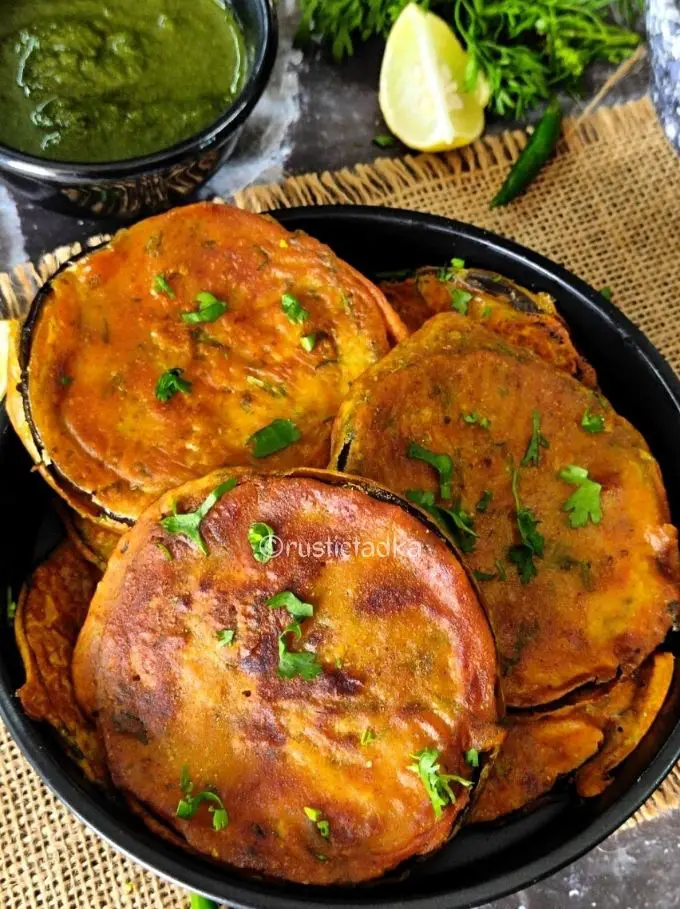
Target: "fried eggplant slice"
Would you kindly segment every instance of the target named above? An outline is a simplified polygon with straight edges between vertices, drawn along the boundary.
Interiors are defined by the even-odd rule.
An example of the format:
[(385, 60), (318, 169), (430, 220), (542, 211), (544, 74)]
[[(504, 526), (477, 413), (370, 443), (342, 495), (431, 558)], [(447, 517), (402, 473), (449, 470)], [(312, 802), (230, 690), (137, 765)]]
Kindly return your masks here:
[(14, 350), (19, 362), (12, 369), (10, 416), (47, 480), (86, 518), (127, 526), (162, 492), (221, 466), (265, 464), (267, 469), (327, 464), (331, 421), (353, 380), (388, 351), (391, 335), (398, 339), (407, 333), (378, 288), (310, 236), (289, 232), (272, 219), (210, 202), (175, 209), (118, 232), (109, 243), (68, 263), (38, 293)]
[(599, 795), (611, 781), (611, 774), (635, 749), (646, 734), (662, 707), (672, 679), (674, 660), (671, 653), (659, 653), (651, 656), (633, 676), (609, 684), (579, 697), (574, 702), (554, 710), (511, 715), (506, 718), (507, 736), (470, 816), (471, 823), (495, 820), (531, 805), (536, 799), (551, 790), (559, 778), (577, 771), (575, 779), (577, 791), (583, 796)]
[(36, 569), (21, 594), (15, 619), (16, 636), (26, 675), (26, 681), (17, 694), (24, 709), (33, 719), (47, 722), (59, 732), (71, 754), (89, 778), (102, 783), (107, 777), (100, 739), (94, 727), (80, 709), (75, 699), (71, 677), (71, 664), (74, 647), (101, 574), (96, 567), (84, 559), (69, 540), (57, 547), (47, 560)]
[(58, 512), (71, 541), (82, 556), (96, 566), (103, 572), (115, 548), (119, 543), (121, 535), (115, 531), (102, 526), (89, 518), (85, 518), (72, 509), (64, 507), (59, 507)]
[(671, 524), (659, 468), (640, 434), (601, 397), (575, 380), (457, 313), (436, 315), (355, 384), (341, 408), (334, 430), (332, 466), (373, 479), (424, 505), (451, 533), (478, 582), (495, 634), (501, 659), (504, 695), (509, 706), (528, 707), (553, 701), (586, 682), (606, 682), (621, 672), (628, 675), (664, 640), (678, 602), (677, 532)]
[(596, 376), (591, 366), (575, 349), (566, 325), (556, 310), (553, 300), (548, 294), (532, 292), (495, 273), (479, 269), (453, 268), (437, 269), (428, 267), (421, 269), (405, 280), (383, 282), (381, 287), (391, 305), (411, 332), (418, 330), (432, 315), (454, 309), (515, 345), (531, 350), (547, 362), (568, 373), (592, 388), (596, 388)]
[[(112, 557), (77, 645), (74, 667), (75, 688), (85, 711), (95, 711), (114, 785), (136, 800), (149, 815), (185, 839), (186, 846), (235, 868), (273, 878), (320, 884), (358, 882), (376, 877), (413, 855), (428, 853), (443, 843), (462, 820), (485, 766), (500, 742), (497, 661), (491, 631), (467, 575), (444, 537), (409, 504), (366, 482), (323, 471), (262, 475), (221, 471), (165, 495), (143, 514)], [(204, 515), (196, 527), (186, 515)]]

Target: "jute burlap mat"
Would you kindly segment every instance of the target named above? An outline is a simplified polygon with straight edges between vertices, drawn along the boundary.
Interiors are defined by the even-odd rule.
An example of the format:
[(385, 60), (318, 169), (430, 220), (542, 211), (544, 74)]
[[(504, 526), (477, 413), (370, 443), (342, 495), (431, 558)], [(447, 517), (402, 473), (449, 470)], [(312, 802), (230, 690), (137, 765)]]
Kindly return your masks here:
[[(237, 195), (236, 204), (252, 210), (327, 203), (371, 204), (414, 209), (453, 217), (500, 232), (561, 262), (595, 286), (610, 286), (614, 300), (645, 332), (680, 372), (680, 163), (662, 135), (648, 98), (616, 108), (602, 109), (579, 122), (568, 123), (556, 158), (524, 198), (505, 209), (490, 211), (487, 203), (526, 141), (526, 134), (518, 131), (484, 139), (457, 153), (382, 161), (339, 172), (292, 177), (279, 186), (253, 187)], [(70, 816), (37, 779), (4, 729), (0, 727), (0, 906), (4, 909), (66, 909), (135, 907), (139, 909), (186, 909), (187, 895), (123, 859)], [(35, 290), (75, 248), (71, 245), (47, 256), (36, 266), (28, 265), (0, 277), (0, 312), (21, 315)], [(639, 823), (680, 804), (680, 765), (629, 823)]]

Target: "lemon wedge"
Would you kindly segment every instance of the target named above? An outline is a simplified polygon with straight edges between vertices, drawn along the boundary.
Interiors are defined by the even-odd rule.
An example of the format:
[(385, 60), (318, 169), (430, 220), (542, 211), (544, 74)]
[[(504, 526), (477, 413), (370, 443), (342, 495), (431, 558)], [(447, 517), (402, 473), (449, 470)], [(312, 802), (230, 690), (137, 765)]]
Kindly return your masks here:
[(406, 6), (395, 22), (388, 37), (380, 73), (379, 102), (384, 119), (392, 133), (408, 146), (421, 151), (444, 151), (470, 143), (482, 133), (484, 126), (484, 108), (489, 98), (488, 84), (480, 73), (473, 92), (463, 91), (468, 55), (447, 23), (438, 16), (412, 3)]

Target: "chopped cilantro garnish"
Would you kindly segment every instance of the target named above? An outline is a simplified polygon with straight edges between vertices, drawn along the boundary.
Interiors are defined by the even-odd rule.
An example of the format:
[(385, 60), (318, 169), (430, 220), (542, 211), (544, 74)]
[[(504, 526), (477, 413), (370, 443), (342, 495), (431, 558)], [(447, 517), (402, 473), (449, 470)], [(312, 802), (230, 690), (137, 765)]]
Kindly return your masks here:
[(71, 385), (73, 381), (73, 377), (66, 374), (62, 374), (59, 379), (60, 384), (65, 387), (67, 387)]
[(266, 605), (274, 609), (284, 607), (292, 617), (296, 619), (305, 618), (313, 616), (314, 608), (312, 604), (303, 602), (292, 591), (283, 591), (271, 597), (267, 602)]
[(199, 323), (207, 323), (215, 321), (228, 310), (227, 304), (208, 292), (204, 291), (197, 294), (195, 298), (199, 305), (198, 309), (194, 311), (181, 313), (181, 317), (184, 322), (192, 324)]
[(327, 839), (330, 837), (330, 825), (329, 821), (322, 818), (322, 812), (317, 809), (309, 807), (304, 807), (304, 812), (307, 818), (315, 824), (321, 836)]
[(311, 333), (306, 335), (305, 335), (300, 338), (300, 346), (307, 352), (312, 352), (316, 344), (317, 340), (317, 333)]
[(421, 460), (433, 467), (439, 473), (440, 495), (442, 499), (449, 500), (452, 495), (453, 462), (450, 456), (446, 454), (437, 454), (427, 449), (416, 443), (413, 442), (408, 445), (407, 454), (408, 458)]
[(460, 258), (455, 257), (451, 259), (451, 265), (454, 269), (459, 270), (465, 268), (465, 261)]
[(382, 148), (393, 147), (396, 143), (396, 139), (393, 135), (389, 134), (381, 134), (373, 137), (372, 141), (375, 146)]
[(179, 800), (176, 810), (176, 816), (182, 819), (191, 819), (196, 813), (202, 802), (208, 802), (215, 803), (209, 806), (209, 810), (212, 815), (213, 829), (219, 832), (227, 827), (229, 822), (228, 814), (219, 795), (213, 791), (207, 789), (193, 795), (193, 785), (188, 775), (188, 769), (185, 764), (181, 769), (180, 780), (180, 787), (183, 797)]
[(6, 594), (6, 617), (8, 624), (12, 624), (16, 615), (17, 607), (17, 602), (13, 599), (11, 587), (8, 584)]
[(430, 799), (436, 819), (441, 816), (443, 808), (450, 804), (454, 804), (456, 799), (450, 785), (451, 782), (457, 782), (466, 787), (472, 786), (473, 782), (456, 775), (443, 773), (440, 770), (439, 758), (440, 752), (435, 748), (423, 750), (410, 756), (417, 762), (408, 767), (418, 774)]
[(371, 727), (366, 727), (362, 732), (360, 739), (360, 743), (362, 746), (366, 746), (370, 744), (377, 739), (377, 735)]
[(322, 670), (322, 666), (315, 661), (315, 654), (307, 651), (296, 652), (288, 650), (284, 637), (291, 632), (298, 640), (302, 633), (300, 624), (294, 621), (285, 629), (279, 637), (278, 647), (279, 651), (279, 664), (278, 673), (281, 678), (291, 679), (297, 676), (306, 681), (310, 681), (317, 677)]
[(591, 413), (588, 409), (583, 414), (580, 426), (587, 432), (594, 434), (603, 432), (605, 427), (605, 420), (603, 415)]
[(450, 267), (447, 267), (438, 269), (437, 274), (438, 279), (443, 282), (447, 282), (455, 279), (455, 275), (456, 271), (465, 268), (465, 263), (463, 259), (454, 257), (450, 261)]
[(478, 513), (485, 513), (493, 497), (493, 493), (489, 490), (484, 490), (480, 498), (475, 507)]
[(435, 499), (433, 493), (418, 489), (410, 489), (405, 491), (405, 495), (408, 500), (418, 505), (430, 514), (447, 530), (453, 535), (460, 549), (466, 553), (473, 551), (477, 535), (474, 529), (473, 517), (463, 509), (459, 503), (449, 508), (439, 505), (435, 505)]
[(602, 520), (601, 498), (602, 485), (589, 478), (587, 469), (575, 465), (570, 465), (559, 471), (559, 477), (566, 482), (578, 487), (562, 506), (562, 511), (569, 512), (569, 523), (572, 528), (577, 528), (585, 526), (589, 520), (594, 524), (598, 524)]
[(265, 564), (270, 561), (274, 553), (274, 544), (275, 532), (272, 527), (265, 523), (261, 522), (257, 522), (250, 525), (247, 536), (251, 547), (254, 559), (260, 563)]
[(181, 534), (188, 538), (203, 554), (208, 555), (207, 546), (200, 533), (200, 525), (202, 521), (222, 496), (233, 489), (238, 481), (234, 478), (230, 478), (215, 488), (195, 511), (182, 514), (178, 514), (175, 507), (173, 514), (161, 519), (160, 524), (168, 532), (172, 534)]
[(523, 467), (531, 465), (538, 466), (540, 459), (540, 448), (549, 448), (549, 442), (541, 432), (541, 414), (537, 411), (532, 411), (532, 432), (531, 437), (524, 455), (520, 463)]
[(221, 629), (216, 634), (218, 642), (216, 647), (221, 648), (227, 646), (231, 646), (234, 642), (236, 631), (233, 629)]
[(609, 286), (605, 286), (600, 289), (599, 293), (609, 301), (611, 301), (613, 294), (612, 290)]
[(472, 571), (473, 576), (476, 580), (481, 582), (494, 580), (497, 576), (497, 572), (486, 572), (476, 569)]
[(410, 501), (426, 510), (434, 510), (435, 500), (434, 492), (417, 489), (410, 489), (405, 491), (406, 498)]
[(474, 748), (470, 748), (465, 754), (465, 760), (471, 767), (475, 768), (479, 768), (479, 754), (478, 750)]
[(167, 402), (178, 392), (189, 393), (192, 386), (191, 382), (181, 378), (183, 372), (182, 368), (177, 367), (168, 370), (161, 375), (158, 380), (155, 389), (155, 394), (157, 399), (162, 402)]
[(454, 289), (451, 294), (451, 307), (460, 313), (460, 314), (467, 315), (469, 302), (472, 298), (472, 293), (458, 289)]
[(166, 278), (163, 274), (157, 274), (154, 278), (152, 288), (153, 292), (157, 294), (163, 294), (172, 299), (175, 299), (175, 293)]
[(516, 520), (522, 542), (509, 548), (508, 558), (516, 566), (522, 584), (528, 584), (537, 573), (534, 556), (542, 557), (544, 550), (544, 538), (537, 530), (538, 520), (531, 510), (521, 504), (517, 487), (519, 473), (515, 468), (512, 473), (512, 491), (516, 507)]
[(295, 324), (302, 324), (309, 316), (309, 312), (303, 308), (295, 296), (289, 293), (284, 293), (281, 298), (281, 306), (289, 321)]
[(263, 458), (283, 450), (300, 439), (301, 435), (295, 424), (290, 419), (276, 419), (271, 423), (254, 433), (250, 438), (254, 457)]
[(482, 319), (486, 319), (487, 318), (491, 315), (492, 311), (492, 307), (487, 304), (482, 309), (480, 314)]
[(464, 422), (469, 425), (477, 425), (484, 430), (488, 430), (491, 424), (489, 419), (487, 417), (481, 416), (476, 410), (469, 413), (464, 414), (463, 417)]

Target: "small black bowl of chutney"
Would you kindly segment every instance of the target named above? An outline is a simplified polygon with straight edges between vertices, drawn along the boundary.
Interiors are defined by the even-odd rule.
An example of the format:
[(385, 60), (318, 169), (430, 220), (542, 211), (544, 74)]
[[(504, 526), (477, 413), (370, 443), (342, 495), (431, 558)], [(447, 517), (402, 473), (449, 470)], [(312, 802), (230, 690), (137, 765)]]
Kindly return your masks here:
[(75, 0), (4, 0), (0, 23), (0, 180), (41, 205), (84, 216), (137, 218), (186, 201), (232, 152), (242, 127), (267, 84), (277, 51), (277, 26), (272, 0)]

